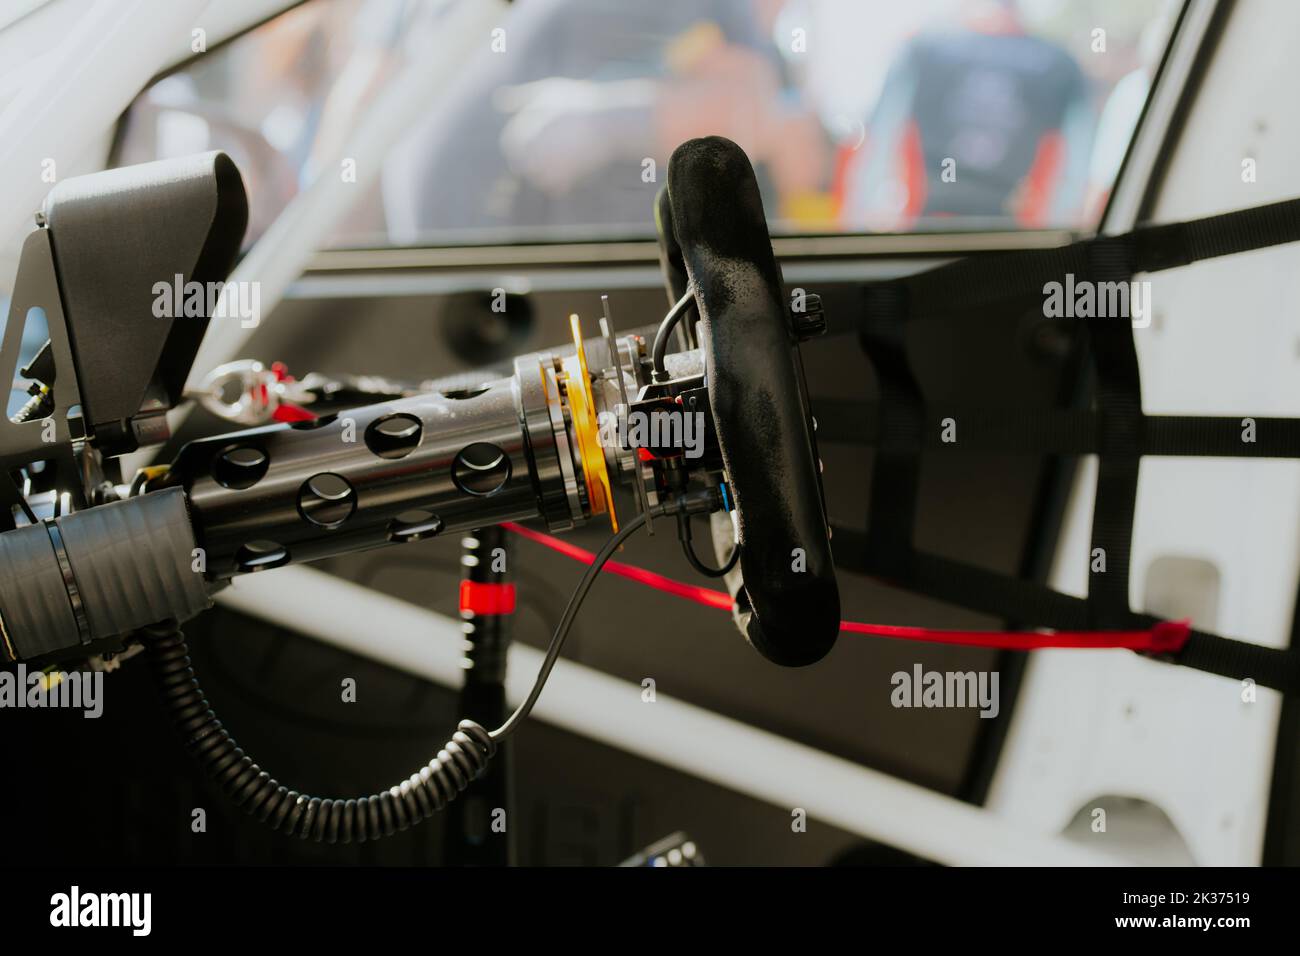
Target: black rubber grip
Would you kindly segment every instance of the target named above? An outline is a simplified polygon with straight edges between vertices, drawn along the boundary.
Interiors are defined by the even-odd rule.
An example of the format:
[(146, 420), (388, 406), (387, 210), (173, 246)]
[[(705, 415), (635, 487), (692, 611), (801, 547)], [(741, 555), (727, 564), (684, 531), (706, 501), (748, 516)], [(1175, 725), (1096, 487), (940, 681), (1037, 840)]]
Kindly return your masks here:
[(165, 619), (185, 620), (211, 605), (182, 489), (172, 488), (78, 512), (0, 535), (0, 658), (42, 662), (83, 657), (104, 640)]
[(743, 150), (727, 139), (712, 137), (686, 142), (673, 153), (667, 173), (673, 228), (697, 302), (711, 410), (738, 517), (741, 550), (738, 572), (728, 576), (740, 629), (751, 644), (770, 661), (791, 667), (816, 663), (832, 648), (839, 630), (840, 604), (806, 399), (802, 392), (799, 356), (754, 172)]
[(661, 269), (663, 273), (670, 306), (678, 301), (686, 292), (688, 280), (681, 249), (674, 231), (670, 199), (667, 186), (661, 189), (656, 197), (655, 212), (656, 231), (659, 243)]

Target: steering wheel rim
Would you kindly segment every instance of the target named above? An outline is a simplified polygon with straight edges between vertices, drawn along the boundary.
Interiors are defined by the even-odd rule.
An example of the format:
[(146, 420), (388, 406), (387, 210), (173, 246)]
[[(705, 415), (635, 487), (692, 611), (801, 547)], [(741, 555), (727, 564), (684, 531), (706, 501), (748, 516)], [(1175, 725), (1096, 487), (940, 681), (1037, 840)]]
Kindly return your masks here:
[(839, 632), (840, 608), (820, 476), (799, 352), (752, 165), (738, 145), (719, 136), (685, 142), (673, 153), (668, 170), (668, 203), (659, 207), (660, 228), (676, 242), (663, 244), (680, 252), (697, 305), (710, 405), (735, 507), (741, 552), (739, 564), (726, 580), (735, 602), (735, 620), (743, 635), (767, 659), (785, 666), (807, 666), (826, 656)]

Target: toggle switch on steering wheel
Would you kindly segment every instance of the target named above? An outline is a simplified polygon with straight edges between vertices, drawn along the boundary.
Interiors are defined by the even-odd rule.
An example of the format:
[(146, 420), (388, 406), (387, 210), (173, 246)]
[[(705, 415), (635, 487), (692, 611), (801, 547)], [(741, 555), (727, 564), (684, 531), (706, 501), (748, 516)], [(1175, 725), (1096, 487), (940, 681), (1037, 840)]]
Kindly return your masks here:
[(660, 225), (675, 236), (697, 304), (711, 410), (737, 516), (741, 560), (726, 580), (735, 602), (735, 620), (748, 641), (769, 660), (790, 667), (815, 663), (831, 650), (840, 629), (840, 607), (817, 457), (798, 344), (770, 240), (756, 178), (747, 156), (735, 143), (717, 136), (685, 142), (674, 151), (668, 170), (668, 210), (661, 208)]

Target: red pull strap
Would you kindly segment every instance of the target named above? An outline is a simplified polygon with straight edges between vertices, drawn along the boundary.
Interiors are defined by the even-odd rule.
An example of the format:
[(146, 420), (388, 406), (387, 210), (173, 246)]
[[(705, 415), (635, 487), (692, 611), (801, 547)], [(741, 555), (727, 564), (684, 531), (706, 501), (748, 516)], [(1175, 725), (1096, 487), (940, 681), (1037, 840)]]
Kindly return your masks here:
[[(1034, 650), (1048, 648), (1118, 648), (1156, 653), (1176, 652), (1184, 646), (1190, 636), (1190, 621), (1160, 621), (1148, 630), (1053, 631), (980, 631), (950, 630), (842, 621), (841, 632), (865, 634), (885, 638), (1013, 650)], [(608, 561), (604, 570), (663, 592), (717, 609), (731, 611), (734, 602), (727, 593), (677, 581), (647, 570), (619, 562)], [(594, 553), (550, 535), (508, 521), (501, 527), (587, 565), (594, 561)], [(464, 585), (462, 581), (462, 607), (464, 603)]]

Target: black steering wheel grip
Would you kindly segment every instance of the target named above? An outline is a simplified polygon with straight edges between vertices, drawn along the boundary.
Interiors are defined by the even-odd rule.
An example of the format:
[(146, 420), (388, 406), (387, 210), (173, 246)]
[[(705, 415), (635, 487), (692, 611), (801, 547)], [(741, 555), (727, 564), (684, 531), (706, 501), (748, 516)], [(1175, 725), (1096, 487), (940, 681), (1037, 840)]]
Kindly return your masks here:
[(668, 167), (668, 202), (658, 216), (662, 231), (670, 229), (696, 297), (710, 406), (739, 524), (740, 561), (726, 581), (736, 603), (735, 618), (744, 637), (767, 659), (785, 666), (807, 666), (823, 658), (834, 644), (840, 625), (840, 605), (799, 353), (752, 166), (740, 146), (719, 136), (688, 141), (675, 150)]

